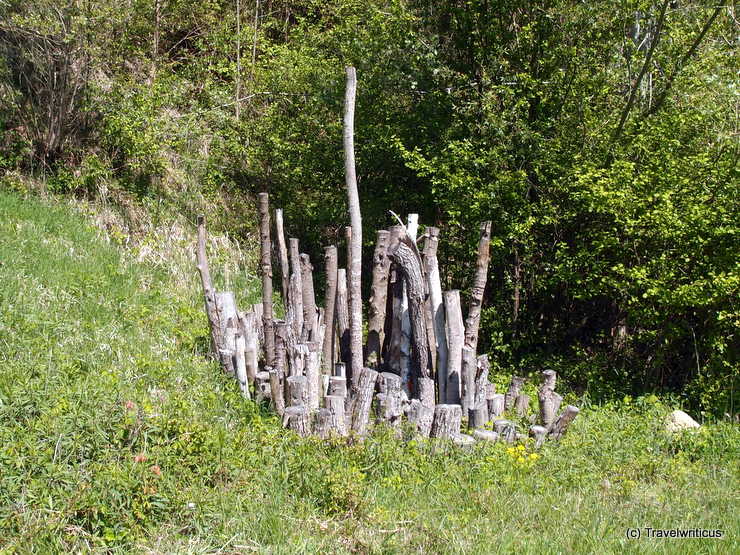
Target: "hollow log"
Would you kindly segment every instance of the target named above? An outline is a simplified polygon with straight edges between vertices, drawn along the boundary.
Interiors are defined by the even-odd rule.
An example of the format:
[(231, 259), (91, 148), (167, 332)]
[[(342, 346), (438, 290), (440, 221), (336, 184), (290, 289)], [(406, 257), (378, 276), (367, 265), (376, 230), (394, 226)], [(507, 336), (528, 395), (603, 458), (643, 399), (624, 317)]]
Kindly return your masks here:
[(392, 261), (398, 265), (403, 275), (408, 301), (409, 313), (413, 343), (412, 374), (416, 380), (420, 377), (430, 377), (430, 369), (426, 329), (423, 312), (424, 306), (424, 280), (419, 253), (415, 243), (408, 235), (402, 235), (396, 243), (389, 246), (388, 253)]
[(431, 430), (431, 437), (436, 438), (454, 439), (460, 432), (462, 414), (462, 410), (460, 404), (437, 404), (434, 411), (434, 418)]
[(283, 210), (279, 208), (275, 210), (275, 218), (276, 236), (278, 248), (281, 275), (282, 297), (284, 306), (287, 312), (289, 301), (289, 283), (290, 275), (288, 257), (283, 224)]
[(260, 193), (258, 206), (260, 221), (260, 249), (261, 253), (260, 264), (262, 280), (263, 327), (264, 331), (264, 348), (266, 365), (274, 367), (274, 359), (275, 355), (274, 344), (273, 312), (272, 299), (272, 272), (270, 226), (269, 199), (268, 193)]
[(462, 351), (464, 339), (464, 329), (460, 304), (460, 297), (459, 290), (444, 291), (444, 297), (446, 317), (448, 350), (447, 371), (447, 378), (444, 384), (445, 403), (452, 404), (459, 404), (461, 396), (461, 381)]
[(333, 245), (325, 247), (326, 289), (325, 309), (324, 313), (325, 323), (325, 328), (322, 351), (322, 374), (331, 375), (334, 366), (335, 340), (336, 336), (335, 331), (335, 307), (337, 291), (337, 271), (338, 267), (337, 254), (337, 247)]
[(367, 366), (375, 368), (379, 367), (381, 360), (381, 348), (384, 338), (384, 331), (388, 285), (388, 278), (390, 263), (390, 259), (387, 255), (387, 251), (390, 234), (387, 230), (379, 230), (377, 234), (376, 243), (373, 259), (371, 294), (369, 302), (368, 336), (367, 341)]
[(476, 269), (471, 290), (470, 304), (467, 318), (465, 324), (465, 345), (476, 351), (482, 304), (487, 277), (490, 254), (490, 249), (491, 221), (486, 221), (481, 224)]

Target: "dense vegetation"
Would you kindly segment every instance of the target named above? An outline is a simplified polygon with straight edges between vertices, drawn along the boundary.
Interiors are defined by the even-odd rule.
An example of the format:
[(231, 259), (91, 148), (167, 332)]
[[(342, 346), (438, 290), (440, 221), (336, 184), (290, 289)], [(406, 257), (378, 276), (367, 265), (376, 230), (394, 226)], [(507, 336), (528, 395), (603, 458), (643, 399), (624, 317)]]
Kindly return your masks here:
[(122, 207), (143, 203), (152, 218), (174, 213), (188, 216), (209, 207), (216, 228), (246, 240), (254, 230), (253, 193), (267, 189), (286, 210), (287, 227), (317, 260), (321, 246), (338, 240), (346, 222), (340, 123), (344, 65), (356, 65), (360, 79), (356, 136), (360, 192), (366, 231), (391, 224), (387, 210), (420, 212), (422, 222), (443, 228), (442, 254), (446, 286), (466, 289), (478, 221), (493, 219), (492, 265), (480, 342), (500, 370), (526, 372), (549, 366), (596, 399), (660, 390), (679, 392), (687, 404), (717, 414), (737, 413), (738, 343), (738, 168), (737, 14), (733, 3), (692, 1), (329, 0), (204, 1), (148, 0), (81, 2), (69, 0), (10, 0), (0, 3), (0, 166), (5, 186), (25, 190), (39, 182), (47, 190), (72, 193)]
[[(234, 382), (205, 357), (208, 333), (197, 282), (188, 256), (158, 264), (149, 244), (130, 249), (116, 245), (116, 234), (101, 233), (90, 220), (59, 204), (0, 192), (0, 469), (0, 552), (7, 553), (211, 553), (396, 553), (587, 552), (610, 553), (732, 553), (737, 551), (740, 452), (737, 424), (725, 421), (682, 434), (666, 434), (662, 421), (669, 408), (653, 395), (595, 406), (579, 398), (583, 410), (566, 437), (534, 454), (530, 443), (514, 448), (502, 443), (478, 445), (472, 451), (435, 449), (423, 442), (402, 443), (380, 429), (362, 445), (303, 439), (283, 430), (267, 409), (242, 398)], [(625, 529), (646, 527), (723, 530), (724, 539), (627, 539)], [(232, 282), (241, 302), (254, 301), (247, 283)], [(166, 245), (170, 255), (193, 245), (186, 240)], [(225, 275), (214, 275), (220, 287)]]

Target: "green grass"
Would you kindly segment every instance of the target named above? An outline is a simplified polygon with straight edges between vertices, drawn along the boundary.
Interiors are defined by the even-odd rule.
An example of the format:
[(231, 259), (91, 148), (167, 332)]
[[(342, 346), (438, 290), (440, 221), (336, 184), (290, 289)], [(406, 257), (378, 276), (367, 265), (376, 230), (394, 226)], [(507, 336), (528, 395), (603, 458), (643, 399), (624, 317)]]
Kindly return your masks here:
[[(82, 217), (61, 206), (0, 192), (0, 552), (259, 552), (488, 553), (497, 552), (572, 553), (730, 553), (738, 551), (739, 439), (738, 425), (725, 422), (704, 425), (699, 433), (671, 437), (662, 431), (662, 419), (670, 409), (655, 397), (597, 407), (586, 405), (567, 436), (558, 444), (549, 444), (534, 458), (501, 444), (477, 446), (471, 450), (435, 448), (424, 442), (399, 443), (381, 430), (361, 445), (300, 439), (282, 430), (267, 410), (241, 398), (234, 383), (203, 357), (208, 335), (194, 271), (188, 286), (175, 286), (165, 267), (134, 262), (134, 256), (109, 243)], [(723, 540), (626, 539), (626, 528), (704, 528), (724, 530)], [(238, 296), (252, 302), (254, 291)]]

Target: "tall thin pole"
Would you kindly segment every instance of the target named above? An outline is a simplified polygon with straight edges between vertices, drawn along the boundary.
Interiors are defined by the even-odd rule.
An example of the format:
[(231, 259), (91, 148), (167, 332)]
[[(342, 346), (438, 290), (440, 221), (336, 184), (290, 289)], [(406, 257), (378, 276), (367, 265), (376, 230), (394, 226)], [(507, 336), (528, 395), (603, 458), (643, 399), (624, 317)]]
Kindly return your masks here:
[(363, 364), (362, 337), (361, 263), (362, 247), (362, 227), (360, 207), (355, 168), (354, 143), (354, 119), (356, 88), (356, 72), (354, 67), (346, 67), (346, 85), (343, 130), (343, 137), (345, 161), (345, 178), (352, 231), (351, 240), (351, 257), (349, 268), (351, 274), (350, 315), (350, 333), (351, 367), (353, 389), (356, 389)]

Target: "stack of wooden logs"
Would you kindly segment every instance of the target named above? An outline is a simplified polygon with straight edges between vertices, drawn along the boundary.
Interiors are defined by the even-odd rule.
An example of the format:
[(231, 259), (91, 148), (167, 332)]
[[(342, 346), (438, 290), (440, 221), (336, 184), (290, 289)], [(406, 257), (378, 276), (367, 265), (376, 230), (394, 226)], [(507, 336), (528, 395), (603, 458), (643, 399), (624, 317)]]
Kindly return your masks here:
[[(216, 292), (213, 287), (206, 252), (206, 230), (202, 217), (198, 223), (197, 264), (203, 287), (213, 349), (224, 371), (236, 378), (245, 397), (269, 402), (287, 427), (302, 435), (365, 435), (372, 425), (382, 422), (400, 431), (404, 420), (413, 432), (424, 437), (447, 438), (464, 445), (479, 441), (514, 441), (525, 438), (514, 421), (501, 418), (505, 411), (516, 412), (539, 447), (547, 437), (560, 438), (579, 411), (568, 405), (558, 417), (562, 397), (555, 393), (556, 372), (545, 369), (538, 395), (539, 414), (529, 415), (530, 397), (522, 392), (524, 378), (514, 376), (506, 394), (497, 393), (489, 378), (489, 356), (476, 353), (481, 308), (487, 276), (491, 222), (481, 224), (477, 260), (467, 318), (463, 321), (459, 290), (442, 291), (437, 256), (439, 229), (426, 227), (421, 252), (417, 247), (418, 217), (410, 214), (407, 224), (378, 231), (373, 260), (366, 343), (361, 346), (363, 366), (356, 368), (352, 366), (354, 345), (350, 345), (350, 300), (352, 275), (339, 265), (336, 245), (325, 248), (326, 295), (324, 307), (317, 306), (314, 289), (313, 267), (308, 255), (300, 253), (298, 239), (285, 240), (282, 210), (275, 210), (273, 231), (267, 193), (259, 194), (262, 300), (244, 312), (238, 311), (233, 292)], [(280, 266), (280, 292), (285, 318), (276, 319), (273, 309), (273, 251)], [(471, 435), (460, 432), (465, 420)], [(345, 228), (349, 239), (352, 228)]]

